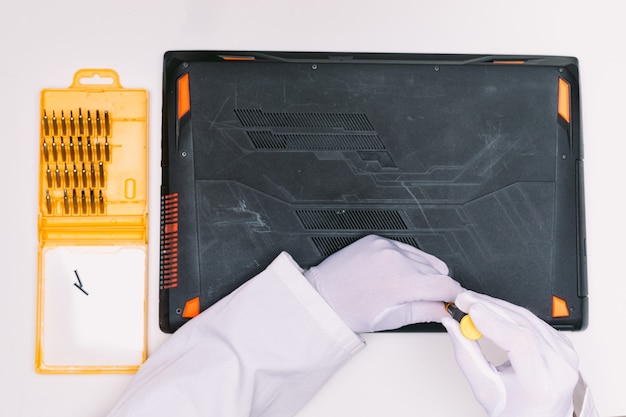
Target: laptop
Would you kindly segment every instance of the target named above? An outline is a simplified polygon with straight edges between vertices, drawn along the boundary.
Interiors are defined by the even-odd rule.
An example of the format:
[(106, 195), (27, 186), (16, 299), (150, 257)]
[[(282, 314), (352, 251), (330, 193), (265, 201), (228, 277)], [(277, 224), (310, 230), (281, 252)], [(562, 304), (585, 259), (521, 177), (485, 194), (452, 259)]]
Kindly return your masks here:
[[(561, 56), (523, 56), (194, 51), (170, 51), (164, 54), (163, 82), (160, 328), (169, 334), (267, 267), (281, 251), (288, 251), (303, 269), (321, 263), (326, 257), (366, 235), (375, 234), (410, 244), (447, 262), (451, 276), (467, 288), (525, 306), (556, 329), (584, 330), (588, 316), (579, 75), (577, 58)], [(440, 325), (420, 324), (403, 327), (397, 331), (441, 331)]]

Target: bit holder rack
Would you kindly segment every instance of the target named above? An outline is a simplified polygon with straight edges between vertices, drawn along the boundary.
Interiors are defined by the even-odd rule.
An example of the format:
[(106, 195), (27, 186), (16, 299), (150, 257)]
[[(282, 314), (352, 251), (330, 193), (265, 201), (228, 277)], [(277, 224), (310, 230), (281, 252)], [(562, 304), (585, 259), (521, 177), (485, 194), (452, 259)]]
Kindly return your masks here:
[(65, 118), (63, 109), (61, 113), (61, 129), (56, 118), (56, 112), (52, 110), (52, 120), (48, 119), (46, 110), (44, 108), (41, 165), (42, 175), (45, 175), (44, 186), (45, 211), (47, 215), (63, 216), (72, 215), (105, 215), (105, 200), (107, 171), (112, 162), (111, 153), (112, 146), (109, 141), (110, 129), (109, 110), (103, 110), (104, 122), (100, 118), (100, 110), (95, 111), (95, 120), (91, 120), (91, 111), (87, 110), (87, 119), (83, 121), (82, 108), (78, 108), (78, 123), (73, 116), (73, 110), (69, 111), (70, 117), (68, 122)]
[(117, 72), (110, 69), (82, 69), (77, 72), (69, 88), (41, 90), (41, 104), (39, 149), (39, 255), (37, 328), (35, 369), (41, 373), (133, 373), (146, 358), (147, 198), (147, 90), (122, 88)]

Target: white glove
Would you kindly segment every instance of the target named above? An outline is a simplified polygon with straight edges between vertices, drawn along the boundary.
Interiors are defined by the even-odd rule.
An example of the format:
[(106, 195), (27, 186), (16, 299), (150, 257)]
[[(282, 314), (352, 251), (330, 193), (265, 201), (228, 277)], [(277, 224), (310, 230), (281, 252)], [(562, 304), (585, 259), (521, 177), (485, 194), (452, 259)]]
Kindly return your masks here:
[(353, 331), (358, 333), (392, 329), (419, 322), (439, 321), (448, 315), (445, 311), (442, 301), (452, 301), (463, 289), (457, 282), (447, 276), (448, 269), (444, 262), (433, 256), (421, 251), (410, 245), (373, 235), (363, 238), (330, 256), (317, 266), (305, 271), (305, 277)]
[(573, 417), (573, 393), (579, 377), (578, 368), (578, 358), (569, 339), (551, 327), (528, 310), (499, 299), (468, 291), (458, 295), (455, 304), (463, 311), (467, 312), (480, 332), (507, 353), (509, 361), (496, 367), (485, 358), (478, 343), (467, 339), (460, 333), (459, 324), (449, 317), (442, 322), (451, 336), (457, 361), (472, 388), (475, 396), (490, 417)]

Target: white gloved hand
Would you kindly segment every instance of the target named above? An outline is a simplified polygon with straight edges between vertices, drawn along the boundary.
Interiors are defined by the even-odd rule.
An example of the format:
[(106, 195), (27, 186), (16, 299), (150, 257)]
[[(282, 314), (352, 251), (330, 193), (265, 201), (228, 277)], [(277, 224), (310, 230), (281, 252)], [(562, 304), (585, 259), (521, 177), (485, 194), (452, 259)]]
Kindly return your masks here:
[(509, 361), (496, 367), (486, 359), (478, 343), (467, 339), (460, 333), (459, 324), (450, 318), (443, 319), (443, 323), (452, 338), (457, 361), (472, 388), (475, 396), (490, 417), (573, 417), (573, 393), (579, 377), (577, 355), (569, 339), (551, 327), (528, 310), (499, 299), (468, 291), (458, 295), (455, 304), (463, 311), (467, 312), (480, 332), (507, 353)]
[(305, 271), (305, 277), (353, 331), (358, 333), (394, 329), (413, 323), (438, 321), (447, 316), (442, 301), (452, 301), (463, 289), (459, 284), (448, 276), (448, 269), (444, 262), (410, 245), (373, 235), (363, 238), (330, 256), (317, 266)]

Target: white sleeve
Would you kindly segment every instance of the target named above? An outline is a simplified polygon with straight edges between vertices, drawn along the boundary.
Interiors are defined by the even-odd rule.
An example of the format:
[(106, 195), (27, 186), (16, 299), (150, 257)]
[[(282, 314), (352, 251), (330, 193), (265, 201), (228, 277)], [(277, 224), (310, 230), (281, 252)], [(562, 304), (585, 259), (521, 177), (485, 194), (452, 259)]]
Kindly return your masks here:
[(298, 412), (342, 364), (364, 346), (364, 342), (352, 332), (305, 279), (300, 268), (287, 253), (281, 253), (266, 270), (180, 328), (148, 359), (135, 376), (109, 417), (134, 416), (227, 416), (231, 417), (268, 416), (291, 416)]
[(599, 417), (589, 388), (584, 380), (580, 374), (579, 379), (574, 392), (574, 417)]

